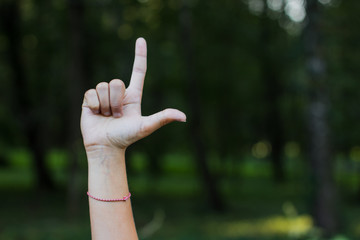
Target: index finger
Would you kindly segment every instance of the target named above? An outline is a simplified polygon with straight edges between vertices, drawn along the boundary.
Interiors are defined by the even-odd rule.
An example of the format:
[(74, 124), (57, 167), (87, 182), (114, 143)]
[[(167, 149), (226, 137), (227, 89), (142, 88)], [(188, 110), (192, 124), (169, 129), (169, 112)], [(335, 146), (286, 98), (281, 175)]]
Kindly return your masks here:
[(145, 77), (147, 66), (147, 49), (146, 42), (144, 38), (138, 38), (136, 42), (135, 52), (135, 56), (131, 78), (129, 88), (132, 88), (142, 92)]

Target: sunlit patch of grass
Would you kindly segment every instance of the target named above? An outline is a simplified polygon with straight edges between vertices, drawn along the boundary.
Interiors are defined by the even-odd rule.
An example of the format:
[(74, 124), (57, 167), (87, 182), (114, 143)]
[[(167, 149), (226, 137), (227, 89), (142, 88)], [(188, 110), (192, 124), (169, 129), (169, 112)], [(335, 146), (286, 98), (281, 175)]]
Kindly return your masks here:
[(209, 234), (215, 234), (220, 237), (232, 238), (243, 237), (257, 237), (268, 236), (299, 237), (307, 235), (314, 227), (313, 221), (311, 216), (305, 214), (290, 218), (285, 216), (278, 215), (270, 216), (265, 218), (255, 219), (248, 219), (236, 221), (218, 223), (213, 222), (208, 224), (206, 228)]
[(360, 221), (358, 220), (352, 227), (352, 229), (351, 229), (354, 234), (354, 235), (359, 236), (360, 236)]
[(283, 215), (276, 213), (264, 216), (243, 218), (238, 220), (234, 219), (224, 219), (220, 222), (209, 222), (206, 226), (205, 231), (211, 234), (217, 235), (220, 238), (225, 238), (236, 239), (240, 237), (248, 237), (252, 238), (263, 237), (269, 237), (296, 238), (308, 236), (316, 230), (311, 216), (307, 214), (303, 214), (299, 215), (297, 210), (291, 201), (287, 201), (282, 204)]

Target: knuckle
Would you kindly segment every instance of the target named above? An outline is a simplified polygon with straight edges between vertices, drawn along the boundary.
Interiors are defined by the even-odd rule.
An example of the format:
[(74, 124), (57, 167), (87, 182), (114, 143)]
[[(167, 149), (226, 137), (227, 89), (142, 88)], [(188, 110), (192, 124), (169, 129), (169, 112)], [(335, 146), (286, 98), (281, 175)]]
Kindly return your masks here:
[(94, 91), (94, 89), (90, 89), (86, 91), (84, 95), (84, 98), (87, 98), (94, 94), (95, 89)]
[(146, 72), (146, 67), (142, 66), (135, 66), (134, 68), (134, 72), (140, 73), (143, 74)]
[(161, 118), (160, 123), (161, 127), (165, 126), (168, 122), (168, 110), (166, 109), (167, 110), (163, 110), (161, 113)]
[(140, 131), (138, 133), (138, 137), (141, 138), (150, 134), (150, 128), (147, 123), (146, 125), (145, 122), (141, 122), (140, 125), (140, 129), (139, 127)]
[(98, 104), (94, 103), (89, 103), (89, 108), (93, 110), (98, 110), (99, 106)]
[(160, 123), (161, 124), (161, 128), (162, 127), (168, 124), (169, 123), (168, 119), (162, 119)]
[(166, 122), (163, 118), (160, 122), (160, 127), (162, 127), (166, 125)]
[(161, 115), (162, 115), (160, 121), (159, 120), (160, 127), (161, 127), (165, 126), (167, 122), (166, 121), (166, 116), (165, 112), (162, 112)]
[(100, 106), (102, 111), (105, 112), (109, 112), (110, 110), (110, 109), (109, 105), (105, 104), (103, 104)]
[(102, 83), (97, 84), (96, 89), (99, 90), (104, 90), (108, 88), (108, 83), (104, 82), (100, 82)]
[(109, 83), (110, 87), (119, 89), (124, 88), (125, 88), (125, 85), (123, 81), (119, 79), (114, 79)]
[(85, 92), (84, 97), (83, 106), (87, 106), (91, 109), (93, 110), (97, 110), (99, 108), (99, 104), (97, 100), (96, 90), (94, 89), (90, 89)]
[(119, 105), (111, 105), (111, 108), (113, 112), (120, 112), (121, 110), (121, 106)]

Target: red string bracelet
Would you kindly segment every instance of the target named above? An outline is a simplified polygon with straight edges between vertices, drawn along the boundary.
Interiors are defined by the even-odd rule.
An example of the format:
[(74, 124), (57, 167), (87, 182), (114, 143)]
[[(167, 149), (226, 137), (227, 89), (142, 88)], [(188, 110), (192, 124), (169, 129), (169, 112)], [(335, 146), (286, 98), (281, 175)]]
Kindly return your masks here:
[(99, 198), (92, 196), (88, 191), (87, 194), (89, 197), (98, 201), (109, 202), (115, 202), (124, 201), (128, 200), (131, 196), (131, 195), (130, 191), (129, 194), (126, 196), (122, 198), (118, 199), (105, 199)]

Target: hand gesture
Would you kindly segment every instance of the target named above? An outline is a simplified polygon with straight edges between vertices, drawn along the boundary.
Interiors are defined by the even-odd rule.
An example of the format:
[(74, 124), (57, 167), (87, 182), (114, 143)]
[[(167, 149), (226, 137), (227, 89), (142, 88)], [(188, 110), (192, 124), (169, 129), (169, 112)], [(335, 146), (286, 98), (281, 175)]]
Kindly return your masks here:
[(149, 116), (141, 116), (141, 103), (143, 88), (147, 65), (147, 49), (145, 39), (139, 38), (136, 42), (135, 57), (131, 79), (127, 89), (120, 79), (115, 79), (109, 82), (102, 82), (97, 85), (95, 89), (88, 90), (85, 94), (82, 107), (81, 124), (81, 129), (86, 150), (96, 147), (107, 147), (119, 149), (124, 149), (136, 141), (149, 135), (161, 127), (171, 122), (176, 121), (186, 122), (186, 117), (184, 113), (175, 109), (167, 109)]

